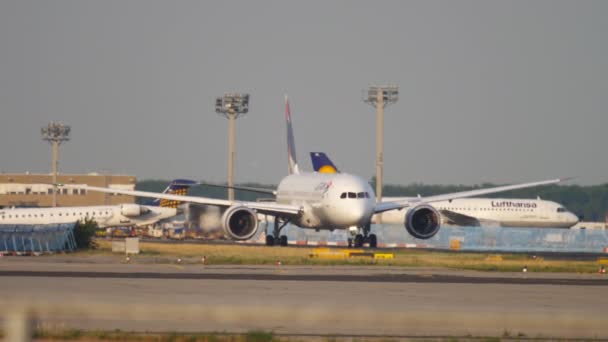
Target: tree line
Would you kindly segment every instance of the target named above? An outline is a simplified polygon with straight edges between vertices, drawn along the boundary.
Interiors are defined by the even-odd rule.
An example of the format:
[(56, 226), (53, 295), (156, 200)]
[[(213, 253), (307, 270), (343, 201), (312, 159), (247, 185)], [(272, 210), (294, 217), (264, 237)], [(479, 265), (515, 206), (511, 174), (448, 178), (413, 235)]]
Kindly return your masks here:
[[(604, 184), (586, 186), (576, 185), (551, 185), (517, 190), (484, 196), (490, 198), (517, 198), (534, 199), (538, 197), (542, 199), (558, 202), (586, 221), (604, 221), (608, 211), (608, 183)], [(384, 185), (383, 196), (426, 196), (452, 192), (457, 192), (489, 187), (500, 186), (495, 184), (487, 183), (476, 185), (430, 185), (418, 183), (414, 183), (407, 185)], [(227, 194), (226, 189), (222, 188), (204, 185), (194, 186), (190, 191), (191, 195), (225, 199)], [(137, 190), (160, 192), (166, 187), (169, 182), (165, 180), (144, 180), (137, 183)], [(272, 198), (272, 195), (240, 190), (235, 190), (236, 199), (250, 201)], [(252, 183), (243, 183), (236, 186), (260, 188), (272, 190), (276, 190), (276, 185)], [(373, 177), (369, 183), (375, 188)]]

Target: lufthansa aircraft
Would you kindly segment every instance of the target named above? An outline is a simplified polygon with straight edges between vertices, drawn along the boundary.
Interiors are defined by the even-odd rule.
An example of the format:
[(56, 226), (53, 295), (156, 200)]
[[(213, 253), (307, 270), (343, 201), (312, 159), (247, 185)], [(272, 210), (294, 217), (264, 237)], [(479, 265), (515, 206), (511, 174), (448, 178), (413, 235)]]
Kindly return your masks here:
[[(0, 224), (22, 224), (26, 225), (41, 224), (48, 224), (71, 223), (88, 219), (94, 220), (100, 228), (124, 226), (145, 226), (153, 224), (179, 214), (177, 201), (160, 199), (153, 201), (147, 205), (142, 205), (130, 203), (117, 205), (60, 207), (48, 208), (17, 208), (0, 210)], [(178, 179), (171, 182), (162, 194), (186, 195), (189, 187), (196, 182), (183, 179)]]
[[(450, 201), (432, 202), (433, 207), (442, 214), (442, 223), (463, 226), (477, 226), (543, 228), (569, 228), (578, 223), (579, 218), (559, 203), (540, 199), (477, 198), (463, 198)], [(392, 211), (382, 215), (382, 223), (399, 223), (403, 222), (405, 215), (402, 211)], [(399, 200), (404, 198), (383, 197), (387, 200)]]
[(372, 248), (378, 243), (375, 235), (369, 235), (372, 216), (377, 213), (401, 209), (406, 210), (405, 228), (414, 237), (427, 239), (435, 235), (440, 227), (440, 213), (428, 203), (530, 187), (556, 183), (562, 180), (557, 179), (462, 192), (404, 200), (376, 202), (373, 190), (365, 179), (355, 175), (344, 173), (327, 174), (314, 172), (310, 173), (301, 172), (298, 167), (289, 104), (286, 96), (285, 103), (285, 116), (287, 129), (288, 165), (289, 175), (281, 180), (276, 191), (271, 192), (276, 195), (276, 200), (271, 202), (255, 202), (207, 198), (208, 197), (182, 196), (139, 191), (121, 190), (99, 187), (71, 185), (62, 185), (69, 188), (83, 188), (87, 190), (180, 201), (201, 205), (215, 205), (223, 209), (221, 221), (223, 232), (227, 238), (237, 240), (247, 240), (253, 237), (258, 229), (258, 213), (275, 217), (273, 233), (267, 236), (267, 245), (287, 245), (287, 236), (279, 234), (284, 226), (289, 223), (302, 228), (315, 229), (350, 229), (358, 232), (355, 244), (361, 247), (363, 239), (368, 238)]
[[(482, 226), (556, 228), (569, 228), (579, 222), (578, 217), (558, 203), (540, 199), (474, 198), (457, 199), (430, 203), (433, 207), (441, 213), (442, 223), (463, 226)], [(314, 171), (321, 173), (339, 173), (338, 169), (324, 152), (310, 152)], [(402, 210), (395, 210), (382, 214), (381, 222), (385, 224), (403, 224), (407, 213)], [(395, 201), (413, 199), (406, 197), (383, 197), (383, 201)], [(375, 214), (372, 218), (372, 223), (378, 223), (378, 218)]]

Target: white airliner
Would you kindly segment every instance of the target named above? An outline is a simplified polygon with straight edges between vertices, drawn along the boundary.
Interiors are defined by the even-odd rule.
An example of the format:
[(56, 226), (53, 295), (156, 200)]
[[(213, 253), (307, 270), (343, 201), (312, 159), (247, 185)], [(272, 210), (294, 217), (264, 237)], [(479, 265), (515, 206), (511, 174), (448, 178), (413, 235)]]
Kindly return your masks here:
[[(156, 200), (149, 205), (129, 204), (97, 206), (58, 207), (50, 208), (22, 208), (0, 209), (0, 224), (21, 224), (25, 225), (70, 223), (92, 219), (97, 223), (99, 228), (126, 226), (143, 226), (150, 225), (179, 214), (178, 207), (179, 202), (162, 200)], [(189, 187), (196, 182), (180, 179), (172, 181), (163, 193), (168, 194), (186, 194)]]
[[(434, 202), (430, 204), (441, 213), (443, 224), (463, 226), (521, 227), (546, 228), (569, 228), (577, 224), (579, 220), (577, 216), (556, 202), (539, 199), (534, 200), (528, 199), (484, 198), (463, 198), (449, 201)], [(392, 211), (383, 214), (381, 219), (383, 224), (401, 224), (405, 218), (405, 213), (401, 211)], [(383, 197), (384, 200), (392, 201), (404, 199), (396, 197)], [(376, 216), (371, 219), (375, 224)]]
[[(539, 199), (475, 198), (464, 198), (447, 201), (433, 202), (432, 206), (441, 213), (442, 224), (465, 226), (535, 227), (542, 228), (569, 228), (575, 225), (579, 221), (577, 216), (569, 211), (560, 204), (555, 202)], [(339, 173), (338, 169), (324, 152), (311, 152), (310, 155), (314, 170), (321, 173)], [(381, 221), (385, 224), (401, 224), (405, 221), (406, 210), (395, 210), (382, 214)], [(411, 199), (411, 197), (383, 197), (383, 201), (397, 201)], [(378, 218), (375, 214), (372, 218), (372, 223), (378, 223)]]
[(289, 175), (281, 180), (276, 191), (271, 192), (276, 195), (276, 200), (271, 202), (233, 201), (203, 197), (170, 195), (150, 192), (113, 189), (100, 187), (69, 185), (61, 185), (70, 188), (80, 188), (93, 191), (181, 201), (194, 204), (220, 206), (223, 211), (221, 222), (223, 231), (227, 238), (237, 240), (248, 240), (256, 234), (259, 226), (258, 213), (275, 217), (273, 233), (267, 236), (267, 245), (278, 244), (287, 245), (287, 237), (279, 233), (288, 222), (301, 228), (318, 229), (346, 229), (358, 233), (354, 240), (356, 246), (361, 246), (367, 237), (371, 247), (376, 247), (378, 238), (373, 234), (369, 235), (372, 215), (378, 213), (401, 209), (406, 210), (405, 229), (416, 238), (427, 239), (435, 235), (440, 227), (440, 214), (430, 203), (536, 186), (556, 183), (562, 180), (557, 179), (426, 197), (405, 200), (376, 202), (374, 193), (367, 181), (358, 176), (345, 173), (328, 174), (318, 173), (301, 173), (297, 164), (295, 146), (288, 101), (286, 96), (285, 103), (285, 115), (287, 128), (288, 165)]

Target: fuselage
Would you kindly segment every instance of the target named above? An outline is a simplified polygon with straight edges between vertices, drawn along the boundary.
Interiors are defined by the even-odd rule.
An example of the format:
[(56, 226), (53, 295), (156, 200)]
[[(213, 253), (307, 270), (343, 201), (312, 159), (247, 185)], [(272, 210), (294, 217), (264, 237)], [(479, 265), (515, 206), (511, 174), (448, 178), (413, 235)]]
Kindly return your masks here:
[[(123, 215), (123, 210), (120, 205), (114, 205), (110, 206), (92, 206), (70, 207), (42, 208), (26, 208), (0, 209), (0, 224), (49, 224), (70, 223), (87, 219), (95, 220), (100, 228), (119, 226), (145, 226), (176, 215), (178, 209), (152, 206), (140, 206), (144, 209), (141, 215)], [(139, 206), (134, 204), (128, 204), (131, 206)]]
[[(483, 198), (464, 198), (447, 201), (429, 203), (442, 213), (442, 219), (445, 224), (466, 225), (471, 225), (466, 219), (461, 220), (457, 217), (450, 217), (448, 211), (476, 219), (479, 226), (493, 223), (503, 227), (527, 227), (550, 228), (569, 228), (578, 222), (578, 217), (566, 209), (560, 203), (538, 199), (533, 200), (529, 199)], [(390, 224), (404, 223), (404, 211), (394, 211), (382, 214), (382, 222)], [(388, 200), (394, 200), (398, 198), (384, 198)]]
[(360, 226), (369, 222), (374, 211), (375, 202), (373, 190), (367, 182), (358, 176), (343, 173), (337, 174), (304, 173), (286, 176), (278, 185), (276, 197), (277, 203), (295, 205), (302, 207), (302, 213), (293, 223), (303, 228), (322, 229), (344, 229), (354, 226)]

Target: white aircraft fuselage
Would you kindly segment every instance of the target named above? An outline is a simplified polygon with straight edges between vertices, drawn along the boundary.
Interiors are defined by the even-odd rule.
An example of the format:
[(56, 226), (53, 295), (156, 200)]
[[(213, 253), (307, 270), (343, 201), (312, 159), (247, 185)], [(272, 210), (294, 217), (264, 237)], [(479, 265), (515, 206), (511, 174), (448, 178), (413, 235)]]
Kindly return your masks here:
[[(578, 217), (558, 203), (540, 199), (479, 198), (464, 198), (451, 200), (429, 203), (442, 214), (442, 221), (447, 224), (462, 225), (482, 225), (508, 227), (566, 228), (570, 228), (579, 221)], [(382, 214), (382, 223), (389, 224), (403, 224), (405, 213), (401, 211), (393, 211)], [(387, 200), (394, 200), (398, 198), (383, 198)], [(476, 220), (478, 224), (471, 224)], [(453, 212), (457, 215), (449, 215)]]
[(24, 208), (0, 209), (0, 224), (22, 224), (26, 225), (39, 224), (49, 224), (72, 223), (78, 221), (83, 221), (88, 218), (94, 220), (100, 228), (120, 226), (143, 226), (153, 224), (161, 220), (177, 215), (177, 208), (149, 206), (134, 204), (125, 204), (123, 205), (98, 206), (63, 207), (47, 208)]
[(278, 186), (276, 193), (276, 203), (301, 206), (302, 210), (301, 214), (293, 223), (303, 228), (322, 229), (344, 229), (354, 226), (361, 226), (368, 223), (374, 211), (375, 204), (374, 193), (370, 185), (360, 177), (344, 173), (338, 174), (304, 173), (290, 175), (282, 179)]

